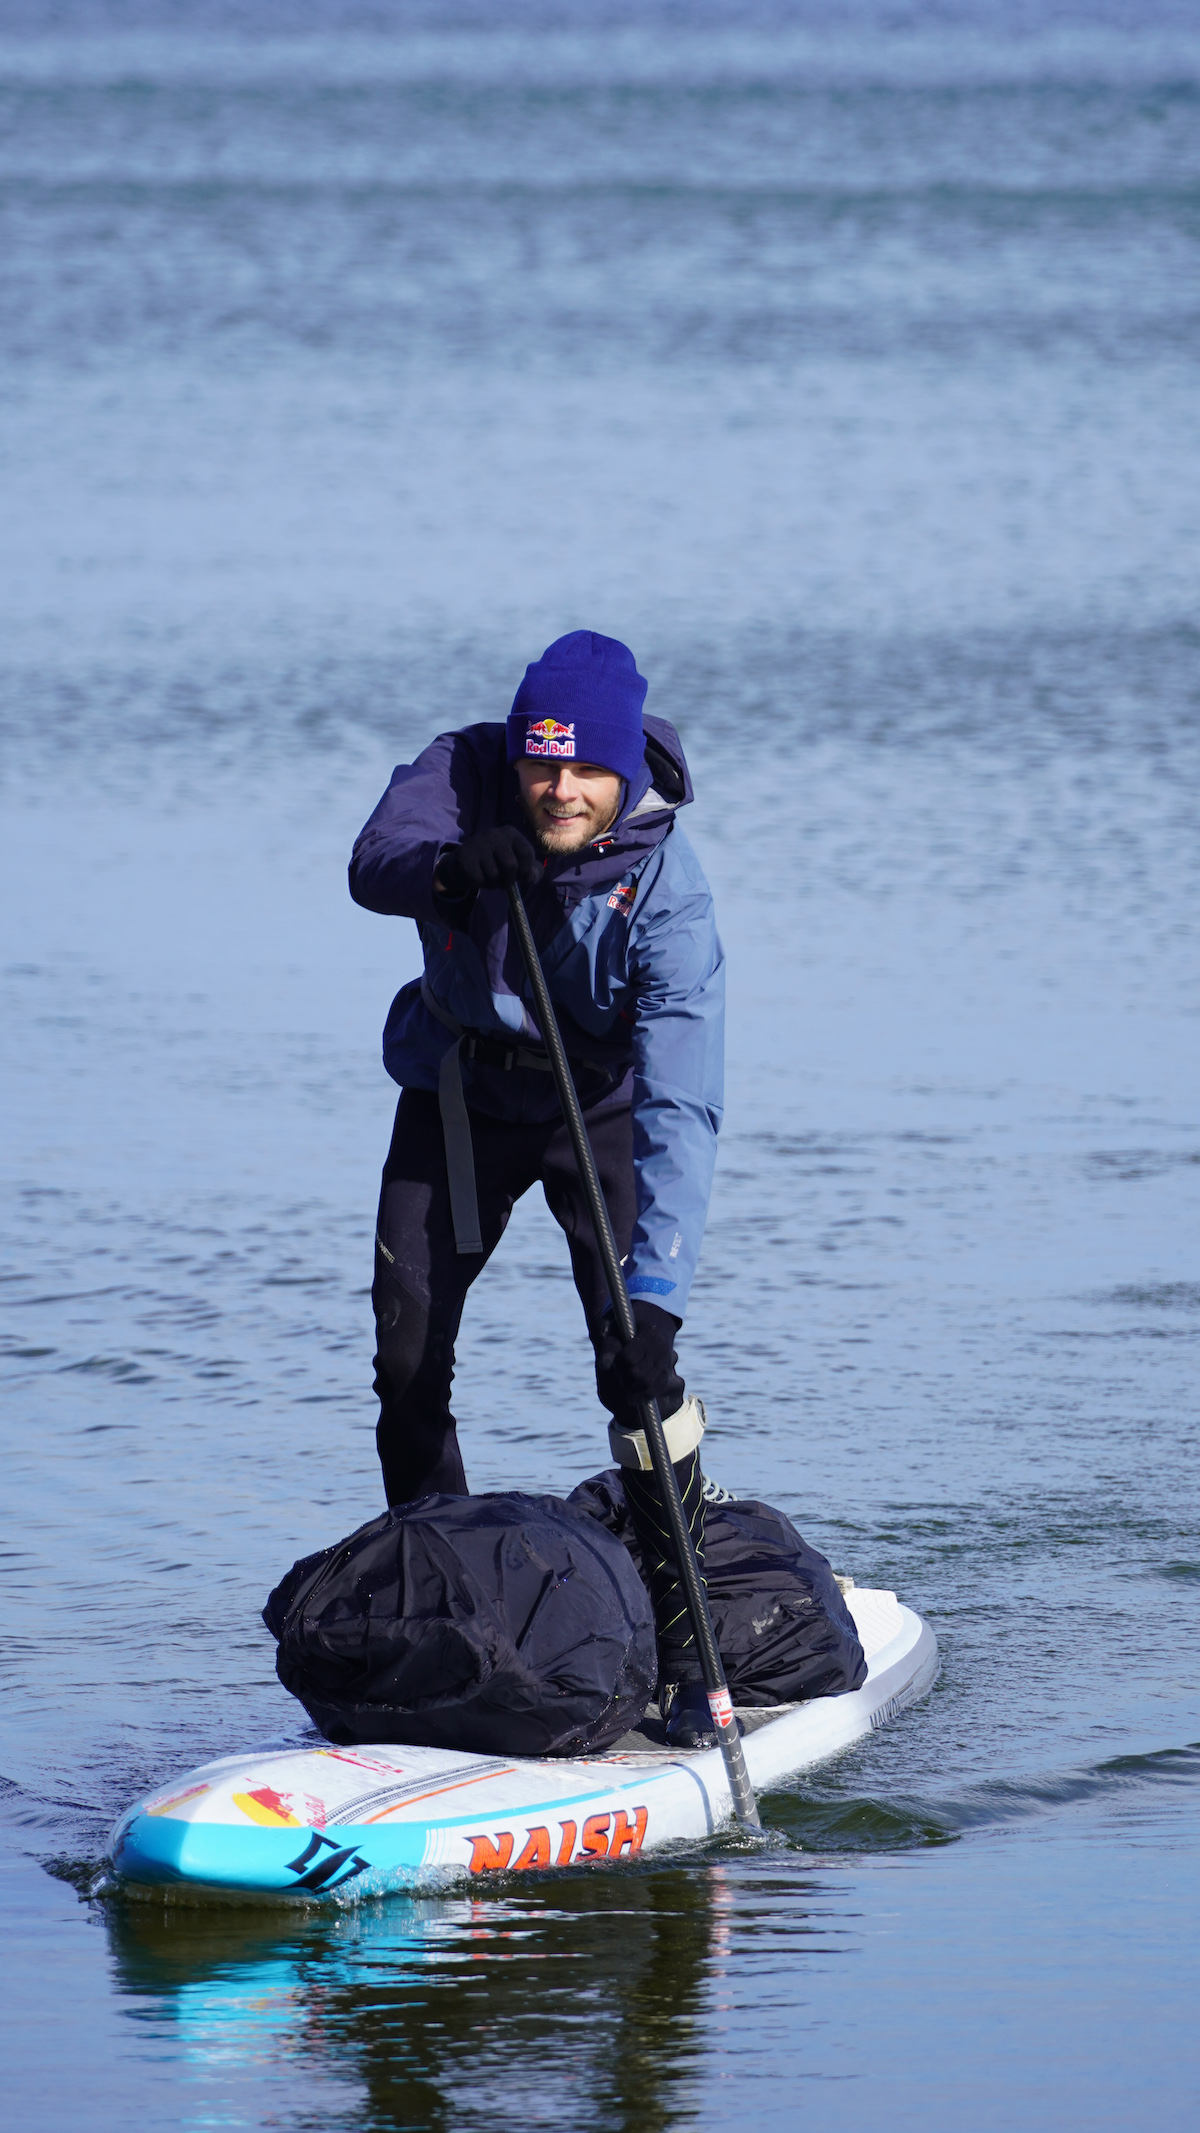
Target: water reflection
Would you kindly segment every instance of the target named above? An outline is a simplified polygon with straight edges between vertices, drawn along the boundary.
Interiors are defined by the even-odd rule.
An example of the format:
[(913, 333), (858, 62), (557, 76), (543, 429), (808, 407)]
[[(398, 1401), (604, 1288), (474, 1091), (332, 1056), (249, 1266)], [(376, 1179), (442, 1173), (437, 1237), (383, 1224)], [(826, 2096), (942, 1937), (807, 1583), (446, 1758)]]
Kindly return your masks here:
[(195, 2123), (206, 2123), (227, 2078), (239, 2086), (246, 2069), (304, 2071), (345, 2091), (346, 2122), (385, 2129), (440, 2129), (477, 2123), (564, 2122), (648, 2133), (691, 2119), (691, 2082), (701, 2053), (705, 1994), (726, 1946), (732, 1894), (727, 1870), (719, 1864), (604, 1877), (565, 1876), (518, 1893), (501, 1890), (449, 1899), (401, 1901), (339, 1912), (288, 1915), (276, 1910), (202, 1910), (120, 1898), (106, 1907), (116, 1989), (142, 2014), (172, 2023), (179, 2050), (208, 2096)]

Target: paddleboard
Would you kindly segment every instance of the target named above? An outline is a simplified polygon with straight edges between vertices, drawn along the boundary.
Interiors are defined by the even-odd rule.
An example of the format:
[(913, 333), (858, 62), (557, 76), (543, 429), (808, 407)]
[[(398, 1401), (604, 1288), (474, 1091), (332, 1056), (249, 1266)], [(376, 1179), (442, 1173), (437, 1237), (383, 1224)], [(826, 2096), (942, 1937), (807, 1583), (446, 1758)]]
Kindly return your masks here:
[[(200, 1766), (134, 1804), (118, 1821), (110, 1842), (110, 1863), (121, 1881), (204, 1895), (358, 1899), (462, 1878), (591, 1862), (615, 1862), (715, 1833), (733, 1814), (721, 1750), (669, 1751), (654, 1712), (605, 1754), (581, 1760), (520, 1760), (390, 1744), (343, 1748), (328, 1744), (241, 1754)], [(868, 1677), (858, 1690), (797, 1705), (742, 1711), (746, 1762), (755, 1792), (764, 1792), (884, 1724), (928, 1689), (937, 1672), (937, 1643), (929, 1627), (889, 1591), (852, 1588), (846, 1594), (868, 1662)]]

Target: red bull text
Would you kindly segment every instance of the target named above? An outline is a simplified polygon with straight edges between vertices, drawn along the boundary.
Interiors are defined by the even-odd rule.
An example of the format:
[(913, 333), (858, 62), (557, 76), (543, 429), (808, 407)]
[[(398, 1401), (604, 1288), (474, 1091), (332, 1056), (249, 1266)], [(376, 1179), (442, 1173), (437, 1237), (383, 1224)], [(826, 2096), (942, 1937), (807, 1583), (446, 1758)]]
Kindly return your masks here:
[(565, 724), (549, 717), (527, 725), (525, 754), (530, 757), (574, 758), (576, 752), (574, 723)]

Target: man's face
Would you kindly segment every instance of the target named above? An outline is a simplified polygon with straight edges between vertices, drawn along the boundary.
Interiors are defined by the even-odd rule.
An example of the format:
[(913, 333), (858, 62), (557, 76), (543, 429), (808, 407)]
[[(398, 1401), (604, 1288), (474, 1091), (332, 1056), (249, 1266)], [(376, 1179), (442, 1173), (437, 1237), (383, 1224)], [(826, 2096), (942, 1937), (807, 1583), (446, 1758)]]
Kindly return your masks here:
[(552, 854), (570, 853), (586, 847), (613, 824), (620, 804), (622, 781), (617, 774), (594, 764), (521, 758), (516, 765), (522, 800), (541, 847)]

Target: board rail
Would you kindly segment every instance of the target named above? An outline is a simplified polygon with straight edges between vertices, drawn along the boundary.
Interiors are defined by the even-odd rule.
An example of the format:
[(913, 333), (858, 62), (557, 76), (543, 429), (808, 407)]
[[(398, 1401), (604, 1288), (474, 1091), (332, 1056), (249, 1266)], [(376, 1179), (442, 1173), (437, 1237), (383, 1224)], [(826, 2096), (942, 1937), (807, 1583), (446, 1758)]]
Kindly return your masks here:
[[(674, 1752), (654, 1743), (651, 1727), (626, 1736), (605, 1755), (566, 1761), (533, 1761), (389, 1744), (342, 1748), (327, 1743), (246, 1752), (202, 1765), (132, 1804), (113, 1829), (109, 1855), (113, 1872), (124, 1885), (205, 1899), (354, 1900), (486, 1875), (627, 1861), (654, 1850), (708, 1840), (732, 1820), (733, 1808), (721, 1750)], [(806, 1703), (744, 1712), (746, 1761), (755, 1791), (769, 1791), (889, 1722), (930, 1688), (938, 1668), (933, 1630), (891, 1593), (856, 1587), (846, 1594), (869, 1664), (860, 1689)]]

